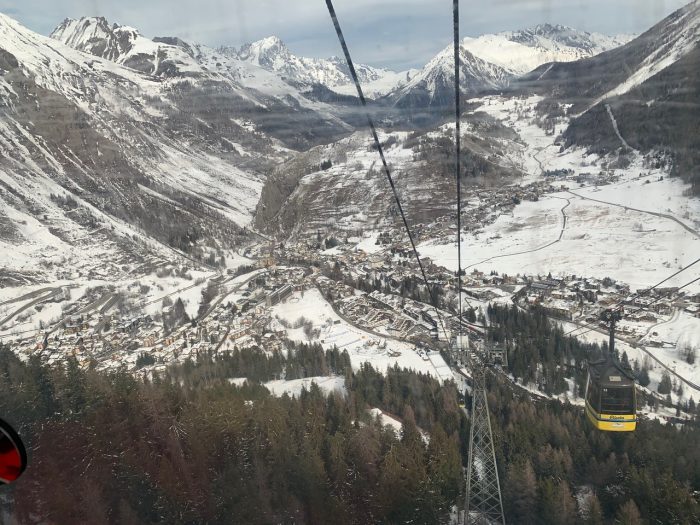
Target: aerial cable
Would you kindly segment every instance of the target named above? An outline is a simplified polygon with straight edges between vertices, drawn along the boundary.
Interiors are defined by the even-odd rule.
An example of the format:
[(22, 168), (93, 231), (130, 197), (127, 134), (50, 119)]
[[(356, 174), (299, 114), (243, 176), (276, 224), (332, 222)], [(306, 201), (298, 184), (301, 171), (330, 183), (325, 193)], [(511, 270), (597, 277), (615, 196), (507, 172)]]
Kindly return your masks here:
[[(661, 285), (700, 262), (700, 257), (686, 266), (677, 271), (670, 276), (657, 283), (651, 287), (635, 294), (633, 294), (629, 300), (643, 296), (649, 293)], [(565, 336), (584, 328), (593, 326), (592, 328), (586, 332), (576, 335), (581, 335), (596, 328), (595, 326), (588, 324), (580, 326), (564, 334)], [(620, 307), (623, 301), (619, 301), (616, 305), (611, 308), (613, 310)], [(691, 281), (679, 289), (679, 290), (691, 284), (696, 281)], [(658, 302), (658, 299), (653, 302)]]
[(637, 298), (643, 296), (647, 294), (653, 290), (686, 270), (691, 267), (700, 262), (700, 257), (688, 265), (682, 268), (670, 276), (651, 287), (641, 292), (632, 295), (632, 299)]
[[(590, 327), (585, 331), (575, 335), (577, 336), (581, 336), (599, 328), (594, 325), (588, 324), (579, 327), (571, 331), (564, 334), (564, 336), (571, 334), (571, 333), (580, 329)], [(692, 284), (698, 281), (700, 281), (700, 277), (698, 277), (693, 280), (679, 287), (675, 290), (676, 292), (691, 285)], [(646, 306), (650, 306), (658, 302), (663, 299), (666, 294), (664, 294), (653, 301)], [(644, 307), (639, 307), (637, 309), (627, 313), (627, 315), (632, 315), (644, 309)]]
[(457, 279), (458, 283), (459, 323), (459, 327), (460, 345), (463, 335), (462, 318), (463, 314), (462, 299), (462, 277), (461, 254), (461, 140), (460, 127), (461, 121), (460, 94), (460, 62), (459, 21), (459, 0), (453, 0), (453, 27), (454, 43), (455, 107), (455, 149), (456, 159), (455, 163), (457, 191), (457, 242), (458, 262)]
[[(438, 299), (434, 295), (418, 252), (409, 226), (392, 176), (391, 175), (373, 120), (367, 108), (367, 104), (345, 40), (336, 14), (331, 0), (326, 0), (327, 7), (335, 28), (336, 33), (345, 56), (351, 76), (353, 80), (361, 103), (366, 114), (367, 119), (375, 145), (379, 153), (386, 176), (392, 190), (395, 201), (409, 239), (423, 278), (432, 302)], [(437, 314), (445, 338), (448, 339), (447, 334), (443, 320), (437, 305), (432, 304)]]
[[(691, 285), (700, 280), (700, 276), (691, 281), (677, 288), (675, 291), (676, 292)], [(647, 305), (648, 306), (653, 305), (663, 299), (666, 294), (663, 294)], [(646, 307), (638, 307), (637, 309), (627, 313), (627, 315), (631, 315), (636, 313), (644, 309)]]

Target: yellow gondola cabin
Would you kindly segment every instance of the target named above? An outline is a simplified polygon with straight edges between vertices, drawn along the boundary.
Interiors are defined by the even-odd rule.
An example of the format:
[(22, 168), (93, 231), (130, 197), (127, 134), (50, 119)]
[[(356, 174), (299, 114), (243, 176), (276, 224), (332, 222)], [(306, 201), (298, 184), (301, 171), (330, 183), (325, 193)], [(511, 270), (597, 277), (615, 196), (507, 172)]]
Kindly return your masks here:
[(611, 357), (606, 360), (590, 364), (589, 368), (585, 399), (585, 405), (587, 417), (596, 428), (603, 431), (616, 431), (621, 432), (632, 431), (636, 430), (636, 391), (634, 378), (630, 372), (614, 362)]

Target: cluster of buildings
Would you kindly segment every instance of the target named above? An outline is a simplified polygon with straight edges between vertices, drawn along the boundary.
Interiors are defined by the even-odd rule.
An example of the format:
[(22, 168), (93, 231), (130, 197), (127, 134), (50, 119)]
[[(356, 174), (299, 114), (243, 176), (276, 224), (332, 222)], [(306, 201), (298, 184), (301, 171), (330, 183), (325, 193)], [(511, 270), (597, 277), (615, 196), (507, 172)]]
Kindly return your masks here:
[[(299, 268), (254, 270), (248, 279), (243, 276), (237, 279), (218, 276), (214, 278), (220, 287), (220, 294), (205, 315), (195, 319), (181, 318), (176, 327), (166, 330), (161, 318), (173, 314), (176, 307), (172, 305), (163, 306), (162, 315), (108, 313), (98, 308), (78, 314), (68, 315), (56, 326), (13, 341), (15, 351), (24, 355), (38, 355), (49, 365), (74, 356), (82, 366), (94, 365), (99, 369), (125, 368), (132, 370), (141, 369), (141, 362), (147, 362), (152, 370), (164, 370), (167, 365), (195, 357), (198, 353), (255, 346), (271, 351), (280, 349), (285, 335), (284, 330), (272, 330), (269, 308), (287, 299), (295, 290), (303, 289), (306, 271)], [(72, 309), (80, 311), (79, 305), (74, 304)]]
[[(520, 306), (538, 307), (554, 318), (589, 324), (598, 324), (602, 313), (605, 309), (621, 305), (625, 312), (624, 321), (618, 325), (618, 332), (621, 336), (636, 339), (646, 335), (648, 326), (658, 323), (678, 309), (700, 318), (700, 294), (688, 295), (679, 292), (678, 288), (656, 288), (647, 292), (645, 290), (631, 291), (628, 285), (609, 279), (584, 278), (571, 275), (561, 278), (552, 278), (532, 280), (513, 297)], [(660, 346), (661, 342), (651, 338), (650, 344)]]
[(318, 276), (316, 283), (324, 296), (334, 304), (339, 314), (352, 324), (363, 328), (371, 333), (381, 336), (406, 340), (423, 341), (437, 338), (438, 320), (434, 308), (419, 302), (393, 294), (383, 293), (376, 290), (369, 293), (356, 293), (356, 289), (352, 287), (324, 276)]
[[(163, 370), (168, 364), (191, 358), (202, 352), (213, 352), (252, 347), (271, 352), (282, 350), (287, 331), (271, 314), (271, 308), (297, 293), (315, 285), (346, 321), (376, 335), (410, 341), (424, 346), (437, 338), (444, 327), (449, 334), (458, 332), (458, 320), (453, 313), (457, 287), (455, 275), (427, 258), (420, 260), (431, 285), (441, 290), (441, 316), (428, 304), (421, 270), (407, 244), (389, 240), (399, 238), (386, 230), (377, 237), (377, 249), (365, 251), (355, 248), (357, 243), (347, 243), (336, 248), (332, 254), (304, 242), (265, 250), (269, 257), (259, 259), (259, 267), (241, 276), (218, 276), (211, 280), (217, 287), (217, 295), (198, 318), (179, 317), (174, 325), (162, 323), (164, 318), (173, 319), (175, 306), (167, 306), (158, 314), (121, 315), (104, 312), (115, 300), (93, 301), (98, 306), (91, 310), (83, 304), (74, 304), (73, 310), (84, 313), (67, 316), (59, 325), (15, 342), (17, 351), (26, 354), (38, 354), (50, 364), (73, 355), (82, 365), (94, 364), (99, 368), (123, 367), (139, 371), (147, 361), (146, 370)], [(554, 277), (510, 276), (474, 270), (462, 277), (462, 294), (482, 305), (494, 300), (542, 310), (552, 317), (581, 324), (597, 324), (604, 309), (621, 304), (626, 308), (625, 320), (617, 327), (620, 335), (636, 340), (645, 334), (650, 344), (664, 344), (646, 329), (680, 309), (700, 317), (700, 295), (690, 296), (676, 293), (675, 288), (655, 289), (648, 293), (633, 293), (627, 285), (612, 280), (577, 276)], [(473, 320), (467, 328), (477, 334), (483, 332)]]
[(597, 173), (589, 172), (576, 172), (572, 169), (556, 169), (554, 170), (548, 170), (543, 173), (546, 180), (552, 183), (564, 181), (568, 181), (575, 182), (581, 186), (590, 185), (604, 185), (614, 183), (619, 181), (619, 176), (615, 174), (614, 170), (602, 170)]

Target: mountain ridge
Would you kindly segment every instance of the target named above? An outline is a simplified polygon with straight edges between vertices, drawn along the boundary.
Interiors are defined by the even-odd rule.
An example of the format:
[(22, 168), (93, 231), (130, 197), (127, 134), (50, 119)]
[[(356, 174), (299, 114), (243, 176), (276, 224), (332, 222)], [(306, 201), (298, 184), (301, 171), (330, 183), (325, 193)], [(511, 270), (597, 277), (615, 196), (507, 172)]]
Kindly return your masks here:
[[(156, 53), (128, 63), (141, 53), (137, 30), (123, 29), (131, 46), (110, 38), (122, 30), (93, 19), (93, 27), (83, 33), (84, 53), (56, 39), (36, 34), (9, 17), (0, 14), (0, 92), (3, 98), (0, 138), (0, 266), (11, 273), (14, 282), (51, 282), (67, 271), (82, 279), (101, 277), (123, 278), (150, 259), (202, 261), (232, 253), (246, 234), (243, 227), (250, 222), (268, 167), (288, 157), (290, 145), (303, 148), (320, 138), (327, 140), (348, 127), (324, 109), (330, 106), (308, 101), (290, 86), (275, 84), (268, 73), (244, 68), (229, 75), (208, 72), (203, 60), (188, 78), (175, 69), (157, 68), (168, 55)], [(259, 82), (262, 75), (278, 96), (240, 85), (240, 78), (246, 74)], [(170, 52), (190, 57), (168, 43), (154, 43)], [(299, 123), (308, 122), (308, 131), (299, 133)]]
[(689, 52), (700, 42), (700, 1), (694, 0), (662, 20), (636, 38), (624, 45), (584, 60), (567, 63), (544, 64), (518, 80), (518, 89), (548, 96), (555, 94), (558, 98), (570, 99), (574, 101), (576, 111), (581, 112), (599, 102), (604, 98), (623, 94), (635, 87), (672, 64)]
[[(466, 37), (461, 41), (460, 50), (461, 65), (460, 84), (465, 95), (472, 96), (486, 92), (499, 92), (508, 88), (512, 82), (520, 76), (546, 63), (554, 61), (572, 61), (595, 55), (617, 45), (628, 37), (608, 37), (576, 30), (565, 26), (544, 24), (520, 31), (513, 31), (481, 36), (476, 38)], [(392, 106), (407, 109), (414, 121), (430, 120), (431, 115), (448, 113), (453, 103), (454, 77), (454, 57), (453, 48), (450, 44), (434, 57), (408, 82), (385, 97)]]
[(500, 66), (510, 71), (516, 76), (524, 74), (535, 69), (543, 64), (553, 62), (568, 62), (592, 56), (629, 42), (634, 37), (630, 35), (621, 35), (611, 36), (583, 31), (559, 24), (539, 24), (522, 30), (508, 31), (476, 37), (467, 37), (462, 40), (462, 46), (476, 56)]
[[(312, 58), (295, 55), (279, 37), (273, 35), (239, 46), (221, 46), (214, 50), (173, 37), (145, 38), (135, 29), (117, 24), (110, 25), (105, 18), (65, 19), (50, 35), (75, 48), (157, 76), (196, 76), (221, 68), (221, 61), (227, 61), (226, 69), (241, 69), (243, 64), (253, 65), (279, 76), (282, 81), (306, 90), (317, 91), (313, 86), (318, 85), (342, 95), (355, 96), (355, 88), (344, 60), (335, 56), (328, 58)], [(546, 63), (554, 61), (570, 61), (592, 56), (628, 41), (628, 36), (612, 37), (573, 29), (562, 25), (540, 24), (527, 29), (464, 38), (462, 42), (463, 80), (465, 92), (471, 95), (479, 91), (505, 89), (513, 79)], [(384, 105), (420, 112), (445, 104), (447, 86), (452, 80), (452, 50), (448, 45), (419, 70), (394, 71), (356, 63), (356, 70), (366, 96)], [(214, 60), (202, 60), (203, 55), (221, 55)]]

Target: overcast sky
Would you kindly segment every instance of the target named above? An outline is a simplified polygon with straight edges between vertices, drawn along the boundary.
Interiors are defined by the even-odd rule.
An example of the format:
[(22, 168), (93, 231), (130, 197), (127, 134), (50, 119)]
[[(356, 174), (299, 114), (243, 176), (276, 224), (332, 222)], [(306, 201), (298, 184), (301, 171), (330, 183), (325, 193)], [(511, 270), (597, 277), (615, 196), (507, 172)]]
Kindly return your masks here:
[[(326, 8), (324, 0), (192, 0), (0, 0), (0, 10), (37, 32), (47, 34), (66, 17), (105, 16), (109, 21), (136, 27), (146, 36), (174, 36), (212, 46), (241, 44), (272, 35), (281, 37), (294, 53), (305, 56), (324, 57), (341, 54)], [(354, 58), (358, 62), (400, 69), (421, 66), (451, 41), (451, 2), (447, 0), (335, 0), (334, 4)], [(640, 33), (685, 4), (688, 0), (462, 0), (460, 4), (462, 37), (523, 28), (544, 22), (565, 24), (578, 29), (607, 34)]]

